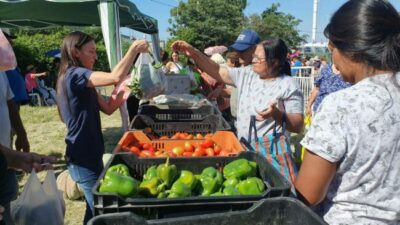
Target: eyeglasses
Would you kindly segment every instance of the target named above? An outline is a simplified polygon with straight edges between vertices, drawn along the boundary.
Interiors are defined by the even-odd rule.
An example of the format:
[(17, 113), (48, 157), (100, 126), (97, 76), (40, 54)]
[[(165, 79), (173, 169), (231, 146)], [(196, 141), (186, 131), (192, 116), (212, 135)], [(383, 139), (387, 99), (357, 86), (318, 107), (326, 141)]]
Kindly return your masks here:
[(254, 63), (259, 63), (265, 61), (266, 58), (262, 58), (257, 56), (258, 55), (253, 54), (252, 57), (253, 58), (252, 61)]

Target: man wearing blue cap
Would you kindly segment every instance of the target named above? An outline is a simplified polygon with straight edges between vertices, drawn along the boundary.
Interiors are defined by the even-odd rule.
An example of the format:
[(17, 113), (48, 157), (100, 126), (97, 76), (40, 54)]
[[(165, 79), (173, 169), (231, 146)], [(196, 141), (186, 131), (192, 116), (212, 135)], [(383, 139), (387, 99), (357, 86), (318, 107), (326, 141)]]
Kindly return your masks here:
[[(280, 39), (271, 39), (260, 43), (261, 39), (255, 31), (251, 30), (244, 30), (240, 34), (231, 48), (238, 52), (242, 67), (238, 68), (229, 68), (225, 66), (214, 63), (206, 56), (189, 44), (183, 41), (175, 41), (171, 46), (174, 51), (182, 52), (193, 59), (199, 67), (201, 69), (218, 81), (237, 88), (237, 121), (236, 125), (238, 138), (249, 138), (250, 117), (254, 115), (258, 120), (255, 125), (258, 133), (262, 136), (273, 132), (276, 123), (277, 132), (282, 131), (282, 120), (284, 113), (287, 124), (286, 129), (290, 132), (300, 132), (303, 122), (303, 97), (294, 80), (289, 76), (290, 72), (290, 66), (287, 61), (287, 45)], [(289, 68), (289, 72), (285, 69), (287, 64)]]
[(252, 58), (252, 54), (254, 53), (255, 47), (261, 40), (258, 34), (253, 30), (247, 29), (249, 30), (243, 30), (239, 35), (236, 40), (234, 44), (229, 47), (239, 53), (239, 63), (243, 66), (247, 66), (251, 64)]

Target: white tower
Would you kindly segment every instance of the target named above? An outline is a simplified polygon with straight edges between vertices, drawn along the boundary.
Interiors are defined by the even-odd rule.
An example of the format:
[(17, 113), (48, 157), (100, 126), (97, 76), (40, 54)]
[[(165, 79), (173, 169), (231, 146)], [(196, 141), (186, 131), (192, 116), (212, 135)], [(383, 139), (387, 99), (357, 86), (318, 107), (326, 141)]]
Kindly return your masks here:
[(315, 43), (316, 41), (317, 22), (317, 17), (318, 5), (318, 1), (320, 0), (314, 0), (313, 9), (313, 15), (312, 32), (312, 38), (311, 43)]

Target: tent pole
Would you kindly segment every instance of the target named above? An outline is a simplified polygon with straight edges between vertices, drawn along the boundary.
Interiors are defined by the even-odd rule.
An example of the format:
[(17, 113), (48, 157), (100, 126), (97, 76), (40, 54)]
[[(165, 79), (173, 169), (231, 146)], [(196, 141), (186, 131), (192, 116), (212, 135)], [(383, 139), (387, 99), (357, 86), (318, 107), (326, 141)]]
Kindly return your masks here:
[[(122, 54), (120, 34), (120, 24), (118, 7), (116, 2), (114, 1), (100, 0), (99, 9), (102, 30), (103, 36), (105, 43), (110, 66), (111, 71), (122, 58)], [(122, 127), (124, 131), (128, 131), (129, 125), (128, 112), (127, 107), (125, 102), (119, 109), (120, 109), (121, 118), (122, 122)]]

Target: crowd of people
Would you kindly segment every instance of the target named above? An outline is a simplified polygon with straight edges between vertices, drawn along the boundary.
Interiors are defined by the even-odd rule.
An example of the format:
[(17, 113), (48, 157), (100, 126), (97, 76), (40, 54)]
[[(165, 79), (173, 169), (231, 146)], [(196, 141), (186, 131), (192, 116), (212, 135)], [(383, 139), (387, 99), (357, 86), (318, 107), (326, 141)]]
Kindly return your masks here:
[[(288, 60), (289, 49), (281, 38), (262, 39), (255, 31), (247, 29), (242, 31), (226, 53), (222, 54), (216, 53), (208, 56), (185, 41), (178, 40), (171, 44), (171, 60), (165, 51), (161, 57), (165, 72), (172, 73), (190, 72), (200, 87), (200, 91), (211, 100), (216, 100), (219, 109), (233, 119), (238, 139), (251, 136), (250, 119), (254, 115), (257, 120), (255, 125), (258, 136), (265, 136), (274, 132), (274, 128), (281, 131), (285, 122), (287, 134), (301, 132), (303, 128), (304, 113), (313, 117), (313, 121), (301, 144), (307, 149), (294, 185), (298, 198), (311, 207), (329, 224), (399, 224), (400, 218), (400, 142), (400, 113), (400, 15), (390, 3), (384, 0), (348, 0), (333, 15), (324, 31), (325, 36), (329, 39), (329, 48), (332, 55), (332, 63), (326, 64), (314, 57), (314, 61), (321, 71), (316, 80), (305, 111), (302, 92), (292, 76), (291, 63), (295, 66), (304, 65), (299, 58), (293, 57), (292, 63)], [(73, 180), (83, 189), (86, 205), (84, 224), (93, 216), (94, 210), (92, 189), (103, 168), (102, 157), (105, 150), (100, 120), (100, 111), (109, 115), (128, 99), (130, 91), (126, 86), (128, 73), (138, 54), (148, 51), (148, 43), (144, 40), (134, 41), (125, 55), (111, 72), (93, 71), (93, 65), (97, 59), (95, 39), (84, 33), (76, 31), (67, 35), (63, 40), (55, 101), (58, 107), (61, 119), (67, 127), (65, 156), (67, 160), (67, 166)], [(14, 72), (0, 72), (0, 119), (3, 131), (0, 136), (0, 219), (10, 225), (9, 204), (16, 194), (15, 172), (7, 169), (22, 169), (28, 173), (33, 168), (43, 170), (43, 162), (54, 162), (55, 158), (30, 152), (29, 142), (18, 111), (18, 101), (27, 97), (17, 92), (23, 88), (16, 84)], [(96, 86), (116, 85), (111, 97), (106, 100), (95, 91)], [(32, 91), (35, 87), (31, 80), (44, 75), (32, 69), (26, 77)], [(187, 68), (179, 59), (179, 53), (189, 58)], [(12, 128), (16, 134), (15, 151), (10, 137)]]

